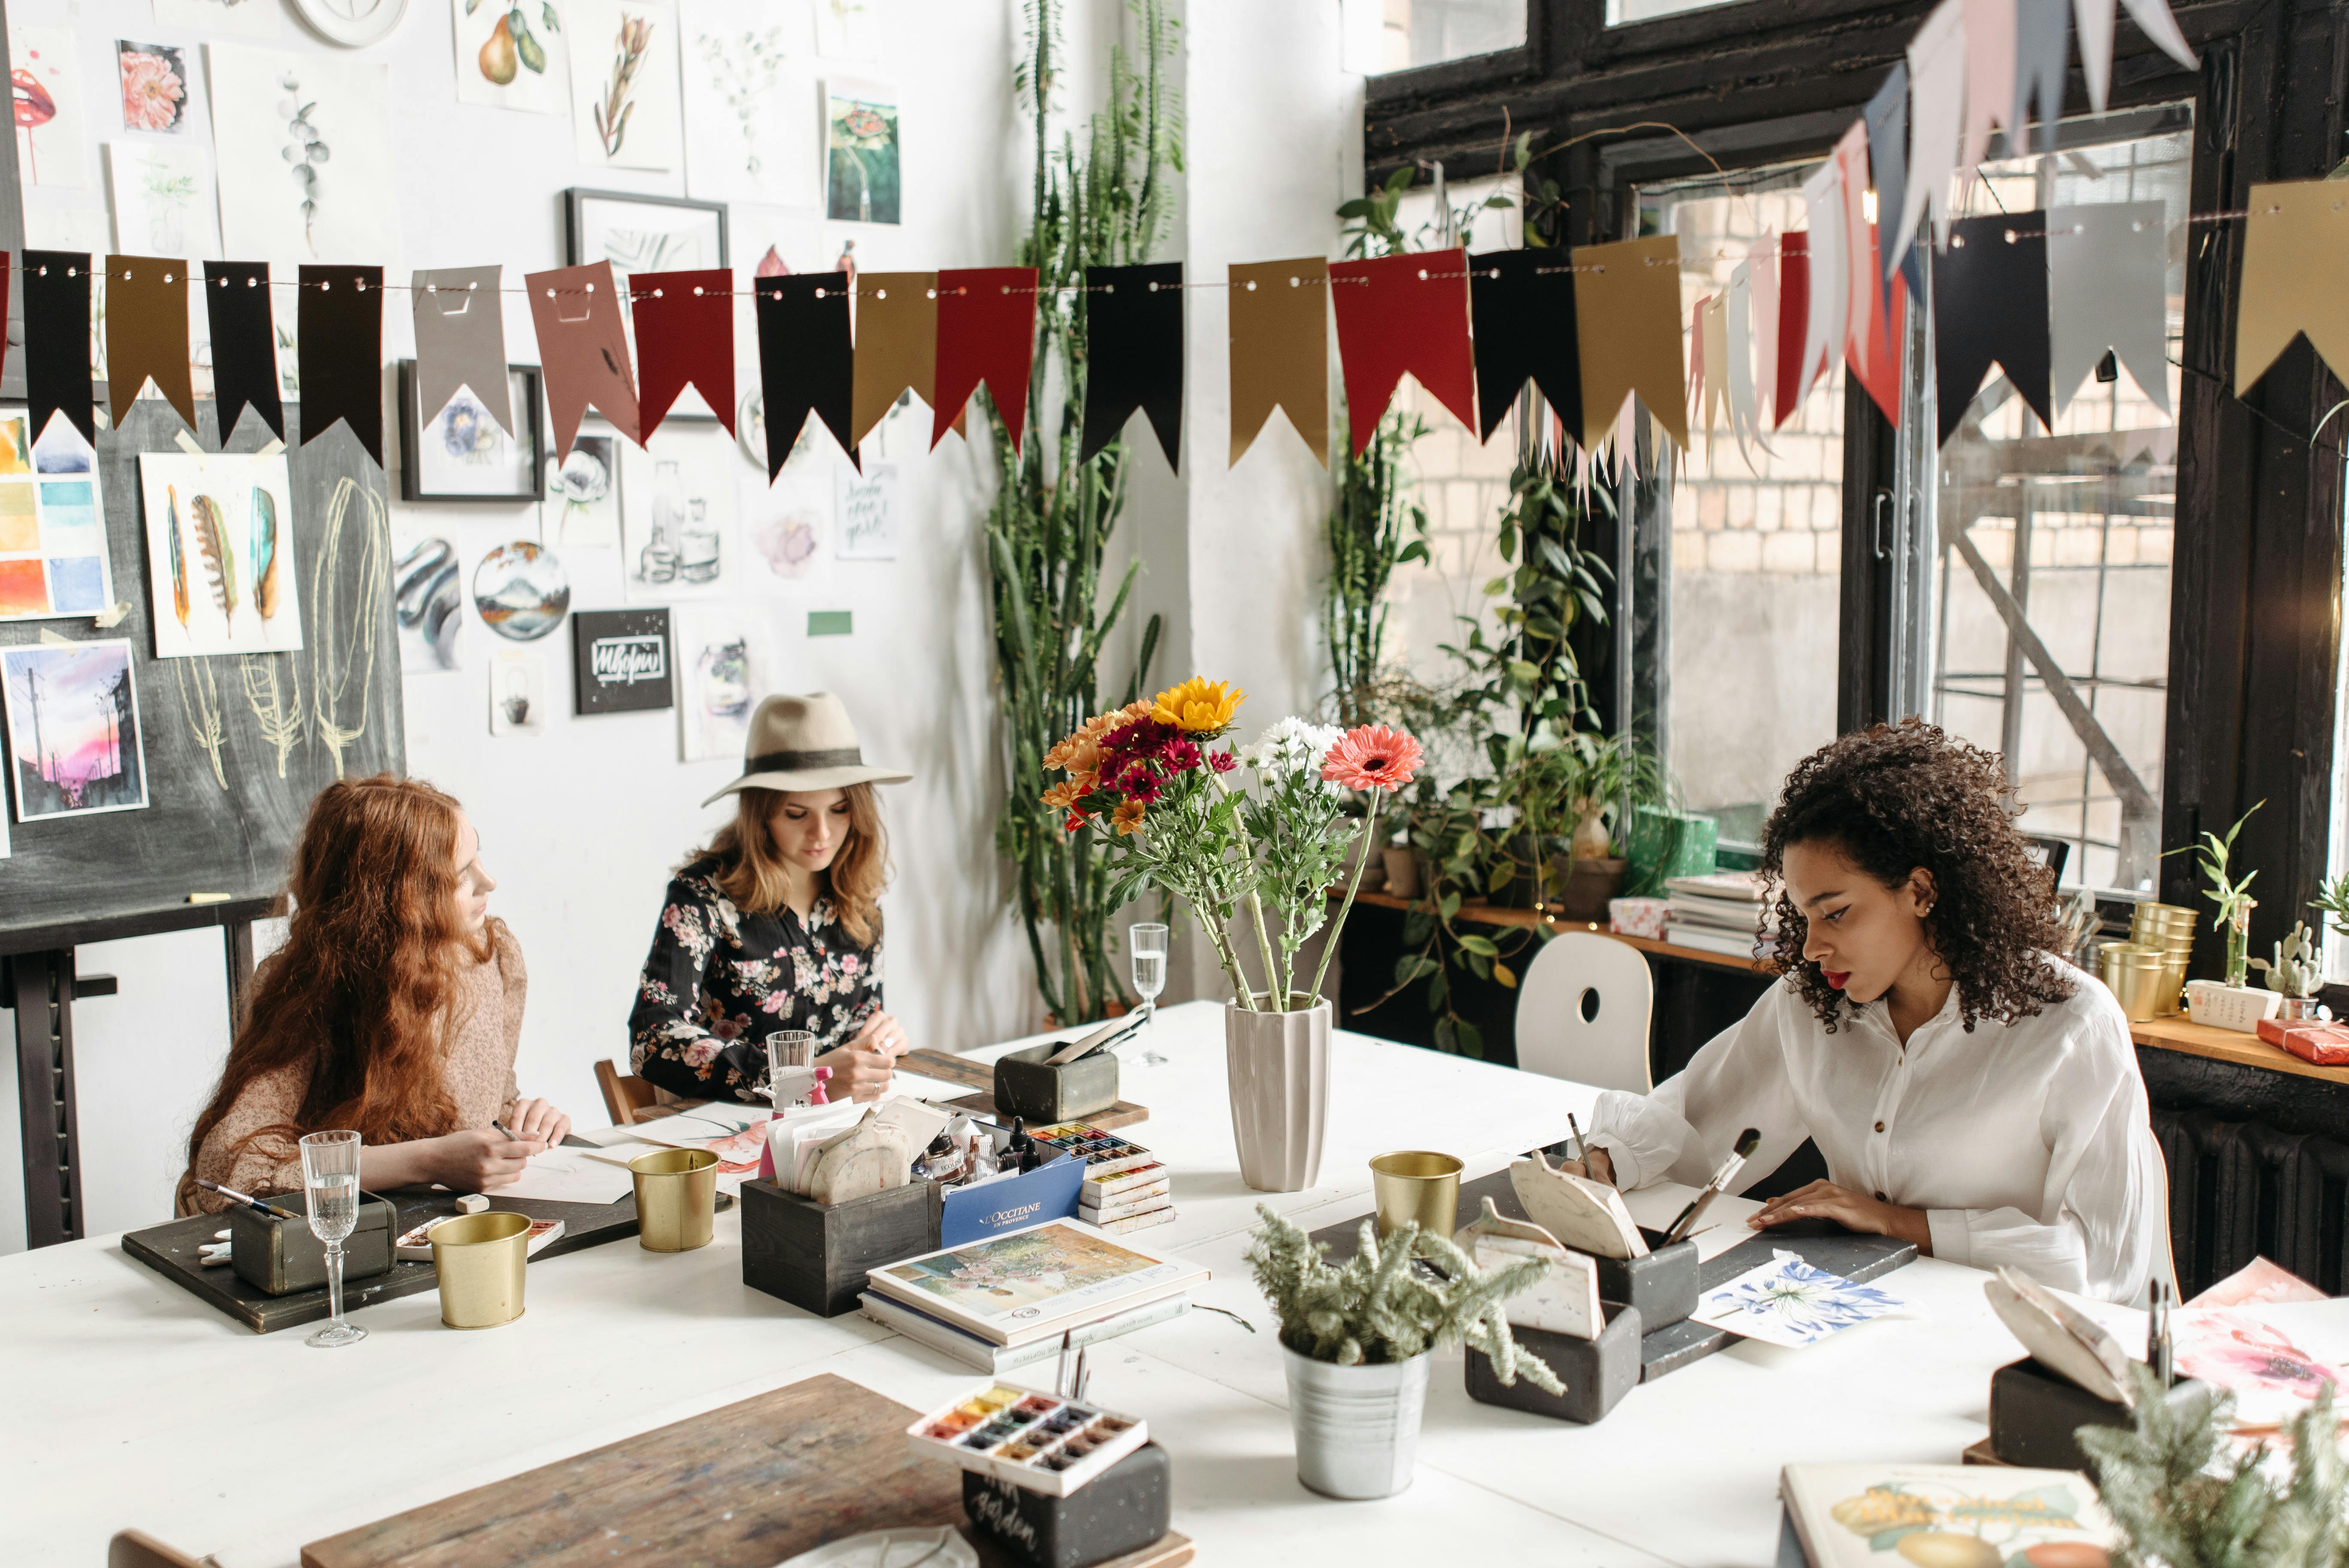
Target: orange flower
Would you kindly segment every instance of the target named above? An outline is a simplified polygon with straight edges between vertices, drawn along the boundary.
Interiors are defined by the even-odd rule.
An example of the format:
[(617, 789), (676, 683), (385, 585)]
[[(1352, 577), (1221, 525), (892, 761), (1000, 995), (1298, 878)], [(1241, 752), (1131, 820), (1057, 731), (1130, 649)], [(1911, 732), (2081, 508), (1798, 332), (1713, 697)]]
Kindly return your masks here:
[(1140, 801), (1127, 800), (1116, 807), (1112, 815), (1112, 822), (1119, 835), (1130, 835), (1140, 830), (1144, 814), (1144, 807)]
[(1050, 750), (1044, 758), (1044, 768), (1091, 776), (1098, 768), (1100, 740), (1111, 731), (1151, 713), (1149, 702), (1137, 702), (1119, 710), (1088, 718), (1081, 727)]
[(1361, 726), (1349, 731), (1326, 753), (1320, 777), (1345, 789), (1396, 791), (1407, 785), (1423, 761), (1421, 748), (1413, 738), (1383, 726)]
[(1074, 808), (1079, 801), (1095, 787), (1095, 779), (1090, 774), (1077, 776), (1050, 789), (1040, 797), (1041, 802), (1050, 808), (1066, 810)]

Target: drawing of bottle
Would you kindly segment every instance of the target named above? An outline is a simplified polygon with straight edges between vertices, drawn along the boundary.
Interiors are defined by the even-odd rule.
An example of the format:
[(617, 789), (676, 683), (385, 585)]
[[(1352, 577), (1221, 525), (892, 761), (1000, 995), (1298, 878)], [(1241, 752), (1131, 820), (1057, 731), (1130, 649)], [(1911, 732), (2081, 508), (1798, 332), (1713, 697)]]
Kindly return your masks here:
[(684, 526), (677, 572), (680, 580), (698, 583), (713, 582), (719, 575), (721, 568), (719, 540), (717, 527), (708, 517), (708, 501), (698, 496), (688, 503), (688, 521)]
[(640, 555), (639, 580), (648, 583), (672, 583), (678, 575), (678, 539), (684, 521), (681, 475), (678, 462), (674, 459), (657, 459), (655, 489), (652, 510), (652, 535)]

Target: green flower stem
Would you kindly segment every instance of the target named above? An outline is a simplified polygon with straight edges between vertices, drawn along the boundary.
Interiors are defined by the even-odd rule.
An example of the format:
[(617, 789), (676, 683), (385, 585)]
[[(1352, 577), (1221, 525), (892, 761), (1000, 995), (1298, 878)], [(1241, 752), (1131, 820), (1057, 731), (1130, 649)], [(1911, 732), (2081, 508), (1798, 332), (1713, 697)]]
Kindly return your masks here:
[[(1284, 1005), (1288, 998), (1281, 970), (1276, 959), (1257, 890), (1251, 884), (1247, 895), (1249, 907), (1267, 972), (1267, 988), (1282, 987), (1274, 999)], [(1238, 835), (1244, 862), (1253, 868), (1255, 858), (1254, 844), (1237, 812), (1232, 821)], [(1222, 775), (1203, 761), (1202, 766), (1207, 767), (1208, 777), (1219, 792), (1228, 798), (1231, 793)], [(1275, 1011), (1286, 1010), (1285, 1006), (1276, 1006)]]
[(1374, 851), (1376, 827), (1385, 791), (1373, 789), (1365, 820), (1362, 854), (1359, 856), (1338, 915), (1330, 923), (1322, 954), (1315, 974), (1311, 994), (1318, 1003), (1330, 962), (1337, 948), (1344, 924), (1355, 901), (1369, 854)]

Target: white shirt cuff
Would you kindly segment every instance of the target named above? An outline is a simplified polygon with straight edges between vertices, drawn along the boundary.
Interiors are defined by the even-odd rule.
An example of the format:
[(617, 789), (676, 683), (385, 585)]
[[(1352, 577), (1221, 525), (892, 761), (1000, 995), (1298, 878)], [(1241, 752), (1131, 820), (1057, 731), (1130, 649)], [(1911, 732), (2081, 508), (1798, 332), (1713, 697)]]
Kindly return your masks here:
[(1610, 1132), (1590, 1132), (1584, 1140), (1585, 1150), (1602, 1149), (1608, 1151), (1613, 1174), (1613, 1184), (1620, 1191), (1634, 1191), (1642, 1184), (1642, 1172), (1640, 1161), (1630, 1144), (1618, 1135)]
[(1972, 1267), (1970, 1227), (1967, 1211), (1956, 1209), (1932, 1209), (1926, 1212), (1932, 1256), (1939, 1260)]

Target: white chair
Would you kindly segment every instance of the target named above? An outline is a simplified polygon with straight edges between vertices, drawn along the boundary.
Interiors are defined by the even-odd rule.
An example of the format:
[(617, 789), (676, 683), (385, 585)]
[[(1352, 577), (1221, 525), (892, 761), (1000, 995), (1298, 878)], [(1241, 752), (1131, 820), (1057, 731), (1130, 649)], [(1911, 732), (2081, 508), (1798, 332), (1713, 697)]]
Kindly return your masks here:
[(1648, 1049), (1654, 984), (1644, 953), (1628, 944), (1597, 933), (1570, 931), (1553, 936), (1540, 950), (1521, 982), (1516, 1025), (1516, 1062), (1519, 1068), (1606, 1088), (1646, 1094), (1652, 1087)]

